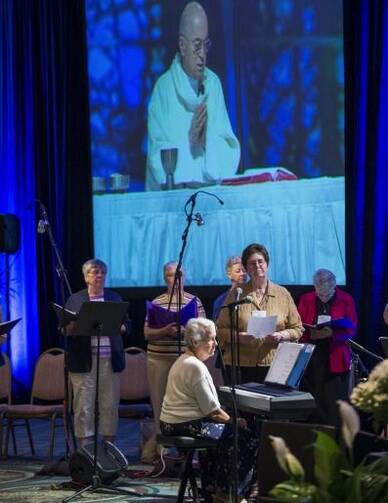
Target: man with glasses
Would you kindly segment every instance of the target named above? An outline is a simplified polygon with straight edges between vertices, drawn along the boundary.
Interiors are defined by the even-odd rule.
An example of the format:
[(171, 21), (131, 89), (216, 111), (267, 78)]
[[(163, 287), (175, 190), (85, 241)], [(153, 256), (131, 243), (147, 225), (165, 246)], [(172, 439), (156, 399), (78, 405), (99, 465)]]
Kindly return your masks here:
[(189, 2), (185, 7), (180, 18), (178, 44), (179, 50), (170, 67), (156, 82), (151, 98), (148, 111), (148, 145), (146, 179), (146, 190), (160, 190), (164, 186), (166, 179), (161, 160), (161, 149), (178, 148), (177, 162), (174, 177), (175, 187), (192, 187), (219, 182), (223, 178), (229, 177), (236, 173), (240, 158), (240, 145), (232, 130), (225, 104), (221, 83), (216, 74), (206, 67), (207, 55), (211, 45), (208, 33), (208, 23), (206, 14), (202, 6), (197, 2)]

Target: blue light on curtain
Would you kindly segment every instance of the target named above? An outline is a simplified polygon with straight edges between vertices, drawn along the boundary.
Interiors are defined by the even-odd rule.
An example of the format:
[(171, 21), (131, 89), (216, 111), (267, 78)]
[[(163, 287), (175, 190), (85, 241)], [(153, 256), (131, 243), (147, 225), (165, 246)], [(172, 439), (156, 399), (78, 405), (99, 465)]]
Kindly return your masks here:
[(382, 35), (379, 66), (379, 81), (378, 100), (379, 104), (377, 116), (376, 153), (376, 165), (375, 184), (376, 188), (375, 201), (374, 241), (372, 265), (372, 276), (375, 287), (376, 298), (382, 300), (373, 304), (373, 316), (377, 319), (381, 319), (382, 313), (381, 302), (385, 304), (384, 289), (386, 293), (388, 286), (388, 278), (384, 273), (384, 265), (387, 272), (388, 259), (387, 261), (388, 249), (388, 217), (387, 204), (388, 182), (388, 152), (387, 141), (388, 119), (388, 34), (387, 30), (388, 24), (388, 7), (387, 2), (384, 2), (382, 8), (382, 15), (379, 21), (382, 31)]
[(388, 121), (388, 2), (381, 0), (361, 0), (353, 4), (344, 2), (344, 10), (346, 21), (345, 39), (347, 48), (347, 120), (348, 134), (347, 157), (347, 175), (349, 183), (347, 194), (348, 213), (347, 218), (347, 232), (349, 267), (348, 281), (357, 303), (360, 318), (359, 335), (363, 344), (377, 353), (382, 351), (377, 337), (384, 335), (382, 312), (388, 296), (388, 224), (387, 220), (388, 210), (387, 188), (388, 184), (388, 145), (386, 138)]
[[(31, 382), (33, 366), (39, 350), (37, 291), (35, 218), (33, 202), (35, 195), (34, 164), (33, 146), (34, 142), (32, 80), (31, 25), (25, 16), (23, 26), (17, 26), (15, 11), (17, 3), (12, 0), (3, 0), (0, 4), (0, 176), (0, 213), (11, 213), (19, 216), (21, 227), (21, 245), (17, 255), (8, 257), (10, 266), (9, 305), (5, 308), (9, 311), (11, 319), (22, 317), (22, 321), (12, 330), (9, 345), (15, 384), (24, 388), (29, 388)], [(27, 1), (25, 5), (26, 11), (30, 8)], [(0, 265), (5, 266), (5, 256)]]

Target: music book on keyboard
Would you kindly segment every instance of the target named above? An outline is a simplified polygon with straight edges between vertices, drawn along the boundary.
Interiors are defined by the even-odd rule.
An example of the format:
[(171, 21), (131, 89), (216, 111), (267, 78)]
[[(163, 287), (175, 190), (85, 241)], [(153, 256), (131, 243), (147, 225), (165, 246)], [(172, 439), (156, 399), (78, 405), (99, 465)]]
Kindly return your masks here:
[(240, 389), (244, 389), (248, 391), (254, 391), (266, 394), (267, 392), (271, 395), (286, 393), (293, 391), (297, 391), (304, 372), (310, 359), (315, 346), (311, 344), (307, 344), (287, 342), (284, 342), (279, 344), (274, 358), (266, 376), (263, 384), (253, 383), (248, 383), (237, 386)]

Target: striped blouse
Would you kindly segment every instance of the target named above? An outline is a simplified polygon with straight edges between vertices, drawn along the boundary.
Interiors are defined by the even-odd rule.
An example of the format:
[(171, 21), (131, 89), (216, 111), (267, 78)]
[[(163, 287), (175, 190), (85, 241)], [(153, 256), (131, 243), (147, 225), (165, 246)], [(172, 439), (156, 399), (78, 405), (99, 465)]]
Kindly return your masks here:
[[(177, 339), (168, 336), (154, 340), (150, 340), (148, 343), (147, 352), (154, 357), (175, 357), (179, 356), (179, 343)], [(183, 291), (182, 304), (184, 307), (194, 298), (196, 299), (197, 307), (197, 313), (198, 317), (206, 317), (206, 313), (200, 299), (189, 293)], [(167, 292), (155, 298), (152, 302), (167, 309), (169, 304), (169, 295)], [(177, 311), (177, 300), (174, 295), (169, 309), (172, 311)], [(186, 344), (182, 338), (181, 345), (181, 352), (185, 351)], [(145, 327), (149, 326), (147, 317), (145, 323)]]

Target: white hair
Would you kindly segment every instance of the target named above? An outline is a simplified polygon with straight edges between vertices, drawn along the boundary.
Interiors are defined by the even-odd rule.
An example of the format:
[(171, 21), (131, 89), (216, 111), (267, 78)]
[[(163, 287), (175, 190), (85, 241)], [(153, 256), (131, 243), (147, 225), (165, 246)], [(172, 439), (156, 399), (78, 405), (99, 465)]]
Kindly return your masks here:
[(204, 342), (210, 339), (211, 335), (215, 333), (215, 325), (213, 321), (206, 318), (193, 318), (189, 320), (185, 327), (184, 338), (187, 346), (190, 350), (199, 343)]
[(91, 269), (97, 268), (103, 270), (106, 275), (108, 267), (107, 266), (102, 260), (98, 259), (89, 259), (83, 264), (82, 268), (82, 272), (85, 276)]
[(313, 283), (314, 285), (318, 285), (324, 282), (336, 283), (336, 278), (334, 274), (329, 270), (328, 269), (320, 268), (314, 274), (313, 279)]

